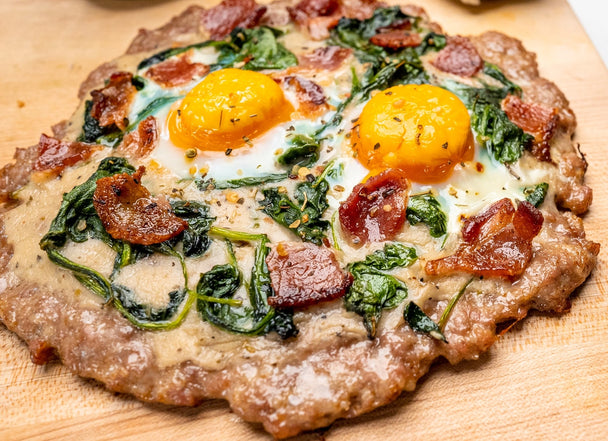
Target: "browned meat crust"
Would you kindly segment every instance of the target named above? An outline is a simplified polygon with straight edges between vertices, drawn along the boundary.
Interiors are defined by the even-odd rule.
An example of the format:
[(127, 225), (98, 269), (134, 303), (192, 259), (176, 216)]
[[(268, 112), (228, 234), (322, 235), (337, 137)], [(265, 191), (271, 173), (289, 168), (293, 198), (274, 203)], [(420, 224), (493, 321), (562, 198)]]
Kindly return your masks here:
[[(437, 357), (443, 356), (453, 363), (466, 359), (474, 359), (494, 342), (497, 323), (524, 318), (530, 308), (560, 312), (569, 309), (569, 294), (586, 279), (595, 264), (599, 245), (585, 239), (581, 221), (574, 214), (555, 212), (545, 213), (545, 225), (533, 245), (544, 251), (535, 255), (516, 285), (495, 279), (474, 282), (456, 306), (445, 330), (449, 345), (415, 332), (405, 325), (381, 334), (377, 339), (358, 342), (345, 341), (339, 346), (326, 348), (315, 353), (303, 353), (300, 358), (271, 363), (255, 356), (242, 365), (211, 373), (189, 362), (165, 369), (160, 367), (150, 347), (149, 334), (133, 327), (113, 308), (96, 307), (92, 308), (74, 307), (68, 300), (72, 293), (55, 292), (20, 281), (16, 281), (0, 295), (0, 319), (34, 348), (41, 360), (55, 353), (72, 372), (101, 381), (111, 390), (130, 393), (142, 400), (193, 406), (207, 398), (225, 398), (238, 415), (249, 421), (259, 421), (275, 437), (285, 437), (329, 424), (337, 418), (353, 417), (392, 401), (404, 390), (411, 390)], [(590, 200), (582, 183), (584, 167), (568, 141), (576, 122), (566, 100), (555, 85), (539, 77), (534, 55), (525, 51), (520, 42), (493, 31), (471, 39), (482, 57), (501, 66), (509, 76), (520, 83), (529, 99), (545, 106), (558, 108), (561, 131), (555, 136), (567, 140), (568, 147), (552, 154), (564, 176), (562, 186), (558, 191), (558, 201), (576, 213), (585, 211)], [(153, 31), (141, 30), (127, 52), (132, 53), (166, 47), (186, 33), (197, 32), (204, 9), (192, 7), (161, 28)], [(28, 181), (36, 148), (16, 151), (17, 164), (5, 167), (0, 174), (0, 195), (7, 195)], [(289, 399), (304, 377), (304, 367), (327, 380), (326, 388), (331, 396), (313, 396), (303, 403)], [(2, 230), (0, 237), (0, 275), (7, 274), (12, 247)], [(446, 302), (427, 301), (424, 311), (436, 321), (446, 306)], [(104, 68), (89, 76), (85, 90), (95, 85)], [(386, 367), (382, 376), (372, 369), (379, 362)], [(440, 278), (423, 283), (442, 283)]]
[[(241, 366), (210, 373), (190, 362), (164, 370), (159, 367), (151, 350), (146, 332), (135, 329), (113, 308), (74, 308), (67, 299), (72, 293), (49, 292), (43, 288), (22, 283), (6, 290), (0, 298), (0, 319), (27, 342), (42, 341), (57, 351), (63, 364), (79, 375), (99, 380), (112, 390), (134, 394), (141, 400), (183, 405), (195, 405), (207, 398), (223, 398), (228, 400), (233, 410), (246, 420), (262, 422), (267, 430), (277, 437), (285, 437), (326, 425), (338, 418), (353, 417), (394, 400), (403, 390), (413, 390), (417, 381), (437, 357), (444, 355), (452, 364), (464, 359), (474, 359), (495, 341), (496, 324), (524, 318), (530, 308), (546, 311), (563, 312), (569, 308), (568, 295), (584, 281), (594, 266), (600, 246), (585, 239), (580, 220), (569, 214), (549, 213), (537, 244), (545, 251), (536, 254), (517, 285), (492, 279), (476, 282), (456, 306), (445, 330), (449, 345), (416, 333), (405, 325), (383, 334), (377, 339), (331, 347), (313, 354), (301, 354), (301, 358), (270, 364), (263, 358), (253, 358)], [(304, 365), (314, 370), (317, 375), (327, 374), (327, 388), (333, 392), (331, 398), (315, 397), (300, 403), (288, 399), (294, 393)], [(437, 320), (448, 303), (428, 301), (424, 308), (427, 314)], [(0, 247), (4, 273), (11, 251), (6, 236), (0, 236)], [(386, 363), (386, 376), (377, 374), (373, 369), (379, 362)], [(442, 283), (440, 278), (425, 283)]]

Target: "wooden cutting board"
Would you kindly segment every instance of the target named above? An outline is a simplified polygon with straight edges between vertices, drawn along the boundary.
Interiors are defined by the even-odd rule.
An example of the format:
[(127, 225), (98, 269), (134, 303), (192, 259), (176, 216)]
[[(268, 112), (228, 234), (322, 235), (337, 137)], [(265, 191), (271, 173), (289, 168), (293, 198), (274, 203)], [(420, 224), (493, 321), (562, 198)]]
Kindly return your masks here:
[[(454, 0), (411, 0), (425, 7), (448, 33), (470, 34), (496, 28), (518, 37), (537, 54), (542, 73), (559, 85), (569, 98), (580, 122), (576, 137), (590, 163), (586, 181), (595, 189), (595, 202), (585, 218), (589, 237), (603, 244), (598, 267), (584, 286), (576, 292), (571, 312), (561, 317), (533, 315), (498, 341), (492, 349), (479, 360), (452, 367), (445, 363), (435, 366), (420, 383), (417, 392), (404, 395), (393, 404), (356, 419), (336, 422), (327, 432), (300, 436), (297, 440), (473, 440), (608, 440), (608, 304), (606, 272), (608, 189), (608, 73), (565, 0), (541, 0), (487, 1), (481, 8), (466, 7)], [(50, 133), (50, 125), (68, 116), (77, 105), (76, 92), (79, 84), (93, 67), (122, 53), (139, 27), (158, 27), (193, 1), (61, 0), (3, 0), (0, 4), (1, 77), (0, 108), (0, 164), (10, 161), (14, 147), (35, 144), (41, 132)], [(58, 363), (41, 368), (31, 364), (25, 345), (0, 324), (0, 439), (114, 439), (189, 439), (270, 440), (260, 427), (239, 421), (224, 402), (212, 401), (194, 409), (142, 404), (129, 397), (110, 393), (93, 381), (76, 378)]]

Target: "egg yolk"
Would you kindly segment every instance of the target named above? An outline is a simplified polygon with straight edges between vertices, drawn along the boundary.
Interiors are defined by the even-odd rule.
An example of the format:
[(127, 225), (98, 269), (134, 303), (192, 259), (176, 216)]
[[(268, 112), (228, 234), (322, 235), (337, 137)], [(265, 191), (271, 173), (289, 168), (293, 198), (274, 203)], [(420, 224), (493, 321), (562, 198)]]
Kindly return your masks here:
[(473, 159), (474, 143), (470, 127), (470, 117), (466, 108), (456, 95), (444, 89), (429, 85), (399, 85), (385, 90), (374, 95), (365, 106), (353, 130), (353, 148), (360, 163), (368, 169), (378, 169), (395, 168), (403, 170), (411, 180), (422, 183), (440, 182), (448, 177), (457, 163)]
[(171, 141), (176, 145), (185, 148), (197, 148), (201, 150), (214, 150), (218, 151), (243, 147), (250, 140), (262, 134), (279, 123), (289, 120), (294, 107), (286, 99), (281, 88), (268, 76), (258, 72), (229, 68), (210, 73), (184, 97), (178, 109), (169, 113), (168, 122)]

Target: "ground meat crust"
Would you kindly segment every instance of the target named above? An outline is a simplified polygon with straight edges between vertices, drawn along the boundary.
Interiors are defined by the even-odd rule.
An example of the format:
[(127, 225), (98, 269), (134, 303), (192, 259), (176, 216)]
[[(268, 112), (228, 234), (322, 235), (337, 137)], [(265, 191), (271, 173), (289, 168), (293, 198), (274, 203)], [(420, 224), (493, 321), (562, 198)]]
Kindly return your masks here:
[[(583, 184), (585, 163), (569, 143), (551, 142), (551, 156), (559, 172), (555, 195), (558, 206), (571, 210), (573, 214), (550, 208), (543, 212), (543, 227), (533, 242), (532, 258), (515, 285), (502, 279), (490, 278), (474, 281), (456, 305), (444, 330), (449, 344), (415, 332), (403, 323), (393, 329), (382, 330), (376, 340), (345, 340), (340, 346), (328, 346), (314, 352), (270, 363), (262, 356), (215, 371), (205, 369), (189, 361), (166, 367), (161, 366), (152, 349), (149, 332), (133, 328), (115, 308), (83, 305), (69, 301), (73, 293), (57, 292), (15, 277), (9, 264), (14, 249), (0, 219), (0, 277), (5, 288), (0, 295), (0, 320), (28, 343), (34, 361), (44, 363), (56, 356), (75, 374), (99, 380), (112, 390), (131, 394), (144, 401), (192, 406), (210, 398), (226, 399), (235, 413), (248, 421), (261, 422), (270, 433), (281, 438), (327, 425), (339, 418), (351, 418), (394, 400), (404, 390), (412, 390), (436, 358), (442, 356), (454, 363), (464, 359), (474, 359), (495, 341), (496, 324), (524, 318), (529, 309), (562, 312), (569, 309), (569, 294), (586, 279), (595, 265), (600, 246), (586, 239), (581, 221), (575, 214), (586, 212), (592, 199), (591, 190)], [(519, 41), (495, 32), (489, 32), (469, 39), (481, 57), (497, 65), (524, 90), (524, 99), (550, 109), (557, 108), (557, 122), (552, 140), (569, 139), (577, 122), (564, 96), (553, 83), (539, 77), (534, 55), (526, 51)], [(130, 54), (166, 48), (195, 36), (209, 36), (202, 23), (207, 12), (202, 7), (192, 6), (158, 30), (141, 30), (127, 50)], [(36, 146), (15, 152), (16, 163), (0, 170), (0, 200), (7, 201), (11, 194), (29, 180), (38, 152)], [(92, 73), (82, 87), (80, 94), (85, 95), (117, 69), (113, 63), (106, 63)], [(306, 400), (299, 400), (302, 384), (310, 380), (312, 374), (328, 393), (308, 396)], [(422, 307), (427, 315), (437, 322), (448, 301), (428, 300)], [(369, 16), (369, 1), (342, 2), (342, 8), (355, 14), (357, 6), (362, 6), (358, 15)], [(441, 283), (441, 277), (431, 277), (423, 283)], [(377, 365), (386, 366), (381, 375), (376, 372)], [(320, 25), (326, 33), (329, 23)], [(402, 8), (411, 13), (415, 8)]]

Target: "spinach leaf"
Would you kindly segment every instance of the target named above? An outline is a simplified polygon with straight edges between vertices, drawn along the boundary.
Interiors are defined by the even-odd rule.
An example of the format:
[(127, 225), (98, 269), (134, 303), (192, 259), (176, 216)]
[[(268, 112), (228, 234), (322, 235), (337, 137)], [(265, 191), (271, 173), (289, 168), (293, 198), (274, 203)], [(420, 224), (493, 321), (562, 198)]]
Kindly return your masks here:
[[(370, 338), (375, 338), (377, 327), (383, 309), (391, 309), (397, 306), (407, 298), (407, 288), (405, 283), (394, 277), (381, 271), (411, 265), (417, 257), (414, 249), (397, 243), (385, 244), (384, 249), (366, 257), (365, 261), (351, 263), (348, 268), (353, 277), (353, 283), (344, 298), (346, 309), (357, 313), (363, 317), (365, 327)], [(385, 257), (386, 261), (381, 260)]]
[(428, 32), (422, 40), (421, 44), (415, 48), (419, 55), (423, 55), (427, 53), (431, 50), (438, 51), (444, 48), (447, 43), (447, 39), (445, 35), (440, 34), (433, 32)]
[(548, 190), (549, 184), (544, 182), (534, 186), (525, 188), (523, 191), (526, 200), (537, 208), (544, 202)]
[(219, 42), (216, 46), (219, 52), (218, 62), (210, 67), (212, 71), (234, 66), (237, 63), (244, 62), (243, 69), (250, 70), (277, 69), (284, 69), (288, 67), (297, 65), (298, 61), (296, 56), (276, 40), (282, 33), (281, 31), (265, 26), (262, 26), (251, 29), (236, 28), (232, 31), (227, 41)]
[(187, 229), (183, 232), (181, 238), (183, 246), (183, 252), (186, 257), (198, 257), (205, 253), (211, 242), (208, 236), (209, 229), (216, 218), (209, 215), (209, 206), (193, 201), (176, 200), (171, 202), (172, 209), (175, 215), (187, 221), (188, 225)]
[(363, 264), (379, 270), (390, 270), (397, 267), (407, 267), (416, 261), (417, 257), (416, 250), (401, 243), (394, 242), (385, 244), (383, 250), (378, 250), (367, 256), (363, 262)]
[(505, 92), (505, 96), (511, 94), (521, 95), (522, 91), (520, 87), (508, 79), (500, 69), (495, 65), (486, 61), (484, 64), (483, 73), (491, 77), (500, 82), (504, 86), (502, 90)]
[(122, 140), (125, 134), (130, 132), (136, 128), (142, 121), (163, 107), (182, 97), (178, 96), (161, 96), (152, 101), (136, 116), (135, 120), (126, 127), (124, 132), (117, 130), (112, 126), (103, 128), (99, 126), (99, 122), (91, 115), (92, 100), (85, 103), (85, 110), (83, 130), (82, 134), (78, 137), (79, 142), (96, 143), (112, 147), (116, 147)]
[(416, 332), (428, 334), (432, 337), (443, 342), (447, 343), (447, 340), (436, 323), (426, 315), (422, 309), (414, 302), (409, 302), (404, 309), (404, 319), (412, 329)]
[(112, 284), (113, 294), (122, 307), (130, 316), (129, 318), (139, 323), (160, 322), (166, 322), (170, 321), (184, 301), (188, 293), (186, 289), (176, 290), (172, 291), (168, 294), (169, 300), (165, 308), (156, 308), (149, 305), (138, 303), (136, 299), (136, 295), (131, 289), (119, 284)]
[[(268, 305), (267, 300), (269, 296), (273, 295), (268, 268), (265, 261), (268, 251), (266, 236), (232, 231), (212, 226), (211, 233), (227, 238), (227, 243), (230, 263), (214, 266), (209, 272), (202, 274), (197, 286), (198, 302), (198, 310), (203, 319), (226, 331), (248, 335), (261, 335), (275, 330), (283, 339), (296, 336), (298, 331), (293, 322), (293, 317), (291, 313), (286, 311), (278, 311)], [(255, 258), (250, 280), (247, 288), (250, 305), (237, 307), (226, 303), (208, 301), (208, 297), (212, 295), (220, 299), (233, 299), (242, 282), (242, 276), (237, 264), (230, 240), (259, 241), (255, 251)]]
[(440, 204), (436, 198), (430, 193), (415, 195), (409, 198), (406, 214), (408, 221), (411, 225), (415, 225), (421, 222), (429, 226), (431, 236), (437, 238), (446, 234), (447, 230), (447, 217)]
[(498, 162), (505, 164), (514, 162), (522, 156), (525, 148), (532, 142), (533, 137), (511, 122), (504, 111), (499, 107), (488, 104), (483, 105), (475, 105), (471, 122), (473, 130), (476, 132), (478, 141), (483, 145)]
[(77, 140), (78, 142), (93, 143), (100, 137), (106, 135), (117, 132), (121, 132), (114, 127), (101, 127), (98, 120), (91, 115), (91, 111), (93, 103), (92, 99), (85, 102), (84, 121), (82, 128), (82, 132)]
[[(214, 219), (208, 216), (208, 208), (200, 203), (180, 201), (172, 203), (177, 215), (187, 219), (190, 226), (179, 238), (151, 246), (141, 246), (114, 239), (106, 232), (94, 208), (93, 197), (98, 179), (121, 173), (131, 174), (136, 170), (123, 158), (110, 157), (103, 160), (90, 178), (64, 195), (61, 206), (47, 233), (40, 241), (40, 247), (47, 252), (49, 259), (55, 264), (71, 271), (83, 285), (115, 306), (133, 324), (144, 329), (169, 329), (178, 325), (185, 316), (194, 301), (194, 293), (188, 290), (188, 275), (183, 256), (173, 248), (174, 244), (182, 240), (184, 253), (188, 255), (200, 255), (207, 249), (209, 240), (206, 235)], [(133, 263), (139, 258), (156, 252), (179, 258), (184, 278), (184, 288), (170, 293), (168, 305), (164, 308), (155, 308), (136, 302), (137, 295), (128, 288), (113, 281), (122, 268)], [(74, 242), (84, 242), (90, 238), (99, 239), (116, 252), (113, 271), (109, 279), (92, 269), (72, 261), (61, 254), (59, 250), (70, 240)]]
[(449, 80), (444, 82), (442, 86), (457, 95), (472, 113), (472, 127), (481, 145), (488, 149), (489, 153), (499, 162), (505, 164), (512, 163), (518, 160), (534, 138), (525, 132), (511, 121), (501, 107), (501, 102), (509, 93), (520, 93), (521, 89), (505, 77), (503, 73), (494, 65), (486, 64), (483, 72), (503, 83), (503, 87), (487, 86), (480, 88), (476, 88)]
[(214, 189), (232, 189), (251, 186), (259, 186), (265, 184), (283, 181), (288, 178), (289, 174), (288, 172), (283, 173), (267, 174), (254, 177), (248, 177), (223, 181), (217, 181), (213, 178), (207, 179), (198, 179), (195, 184), (200, 191), (204, 191)]
[(292, 137), (289, 141), (290, 147), (282, 154), (277, 158), (277, 162), (282, 165), (298, 165), (304, 167), (309, 167), (318, 161), (319, 157), (320, 144), (318, 140), (313, 137), (308, 135), (299, 134)]
[(304, 182), (297, 185), (294, 192), (295, 202), (283, 191), (278, 188), (269, 188), (262, 191), (265, 198), (260, 203), (264, 213), (270, 216), (273, 220), (295, 232), (301, 239), (318, 245), (322, 245), (325, 234), (330, 225), (328, 221), (321, 219), (325, 211), (329, 206), (326, 195), (330, 185), (323, 179), (314, 183)]
[(198, 49), (209, 46), (217, 46), (222, 42), (211, 40), (202, 42), (193, 44), (181, 47), (171, 48), (164, 50), (149, 57), (145, 59), (140, 62), (137, 68), (138, 70), (143, 69), (166, 60), (176, 55), (178, 55), (192, 49)]
[(345, 297), (345, 306), (347, 310), (355, 312), (363, 317), (364, 321), (364, 325), (370, 338), (375, 338), (378, 323), (383, 309), (392, 309), (407, 298), (407, 286), (401, 281), (392, 276), (383, 273), (371, 267), (359, 263), (351, 266), (349, 270), (354, 277), (354, 281)]
[(409, 18), (409, 16), (403, 13), (398, 6), (387, 8), (380, 8), (376, 9), (371, 17), (365, 20), (361, 20), (354, 18), (342, 18), (335, 27), (331, 30), (329, 41), (331, 44), (353, 49), (355, 55), (361, 63), (368, 63), (378, 64), (387, 56), (387, 52), (381, 47), (375, 45), (370, 42), (370, 38), (377, 34), (379, 29), (387, 27), (398, 21)]
[(467, 288), (473, 281), (476, 277), (471, 277), (463, 286), (456, 295), (451, 298), (448, 304), (442, 314), (438, 323), (439, 328), (443, 333), (443, 330), (455, 305), (463, 295)]

